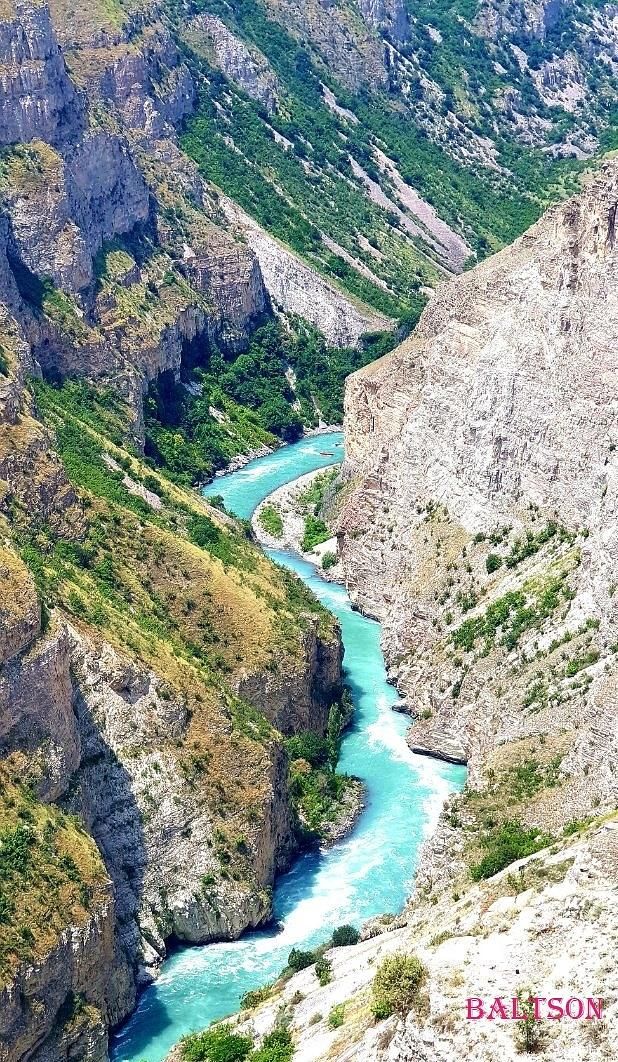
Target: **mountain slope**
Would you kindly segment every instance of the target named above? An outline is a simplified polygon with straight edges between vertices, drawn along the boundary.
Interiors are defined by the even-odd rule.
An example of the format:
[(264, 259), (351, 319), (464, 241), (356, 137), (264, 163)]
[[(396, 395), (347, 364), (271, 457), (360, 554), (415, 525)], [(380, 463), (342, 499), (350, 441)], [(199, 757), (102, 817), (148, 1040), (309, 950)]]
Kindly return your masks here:
[[(387, 654), (413, 719), (408, 741), (415, 751), (468, 763), (469, 781), (463, 795), (450, 801), (435, 838), (428, 843), (416, 887), (458, 896), (541, 847), (562, 843), (591, 819), (615, 813), (618, 795), (611, 764), (615, 755), (616, 623), (614, 572), (618, 545), (615, 520), (616, 282), (615, 216), (618, 203), (618, 167), (611, 161), (577, 198), (551, 211), (511, 247), (435, 293), (413, 337), (392, 354), (350, 378), (347, 394), (347, 494), (339, 528), (349, 590), (357, 603), (383, 621)], [(587, 939), (578, 960), (588, 965), (590, 989), (605, 976), (597, 965), (595, 939)], [(494, 995), (489, 970), (474, 995)], [(568, 922), (552, 931), (565, 944), (571, 929)], [(573, 966), (567, 994), (577, 994), (579, 982)], [(615, 863), (610, 862), (607, 888), (615, 891)], [(581, 1057), (597, 1057), (592, 1046)], [(608, 1008), (616, 1004), (608, 987)]]

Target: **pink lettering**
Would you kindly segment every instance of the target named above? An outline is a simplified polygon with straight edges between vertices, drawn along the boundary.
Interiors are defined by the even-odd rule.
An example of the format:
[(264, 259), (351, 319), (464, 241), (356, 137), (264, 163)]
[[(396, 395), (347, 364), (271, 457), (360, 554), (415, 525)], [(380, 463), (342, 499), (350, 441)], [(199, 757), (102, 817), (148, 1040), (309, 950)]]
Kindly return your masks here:
[(487, 1015), (488, 1020), (495, 1020), (495, 1018), (499, 1018), (505, 1021), (509, 1016), (506, 1007), (500, 998), (495, 998)]
[(471, 997), (466, 1000), (467, 1008), (467, 1012), (466, 1016), (468, 1020), (479, 1020), (485, 1016), (484, 1008), (482, 999), (477, 997)]
[(603, 1015), (603, 999), (597, 999), (587, 998), (587, 1011), (586, 1018), (589, 1019), (596, 1018), (602, 1021)]
[(569, 1018), (576, 1019), (581, 1018), (584, 1012), (584, 1004), (582, 1000), (576, 997), (571, 997), (567, 1000), (566, 1007), (566, 1013)]
[(547, 1002), (546, 997), (530, 997), (533, 1004), (534, 1012), (534, 1020), (541, 1020), (542, 1016), (540, 1012), (540, 1004)]
[(553, 997), (548, 1000), (548, 1019), (553, 1020), (560, 1020), (564, 1015), (564, 1011), (561, 998), (557, 997)]
[(511, 1002), (511, 1016), (512, 1020), (526, 1020), (526, 1014), (521, 1011), (520, 1005), (520, 1001), (518, 997), (512, 997)]

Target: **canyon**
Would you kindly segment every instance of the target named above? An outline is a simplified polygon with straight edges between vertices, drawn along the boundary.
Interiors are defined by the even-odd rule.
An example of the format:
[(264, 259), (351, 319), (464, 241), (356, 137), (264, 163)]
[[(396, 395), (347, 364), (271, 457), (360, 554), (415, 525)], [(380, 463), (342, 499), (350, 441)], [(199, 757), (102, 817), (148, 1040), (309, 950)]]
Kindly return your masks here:
[[(297, 1058), (444, 1062), (467, 1057), (516, 1059), (524, 1051), (549, 1059), (612, 1059), (618, 1002), (613, 954), (617, 889), (615, 756), (616, 620), (612, 574), (615, 567), (615, 322), (611, 292), (616, 270), (614, 230), (618, 193), (616, 164), (609, 161), (574, 200), (554, 209), (507, 250), (437, 290), (412, 337), (392, 353), (350, 377), (346, 393), (346, 454), (334, 513), (347, 590), (358, 608), (381, 621), (386, 662), (412, 721), (406, 740), (414, 753), (468, 764), (464, 792), (449, 797), (421, 854), (413, 892), (401, 917), (383, 916), (364, 925), (360, 944), (341, 948), (326, 945), (332, 972), (325, 986), (312, 968), (277, 982), (265, 1001), (233, 1018), (232, 1029), (260, 1041), (282, 1023), (291, 1030)], [(472, 997), (519, 997), (592, 996), (603, 998), (603, 1020), (588, 1022), (540, 1021), (526, 1042), (507, 1022), (467, 1021), (466, 1000)], [(407, 954), (422, 965), (422, 989), (403, 1008), (375, 1016), (377, 970)]]
[[(610, 1056), (615, 1011), (616, 607), (616, 224), (618, 165), (601, 157), (614, 147), (615, 27), (608, 5), (466, 3), (414, 12), (400, 0), (245, 4), (89, 0), (76, 11), (61, 0), (0, 3), (0, 859), (0, 1062), (106, 1062), (112, 1030), (128, 1016), (174, 945), (233, 941), (270, 920), (274, 882), (308, 840), (290, 780), (290, 741), (310, 735), (325, 741), (343, 694), (341, 626), (298, 580), (262, 554), (248, 527), (192, 487), (247, 451), (266, 453), (339, 414), (346, 373), (346, 461), (324, 517), (332, 525), (347, 591), (355, 607), (381, 624), (385, 659), (410, 719), (409, 750), (468, 768), (467, 787), (449, 798), (419, 861), (413, 898), (395, 919), (372, 919), (358, 945), (333, 950), (333, 984), (319, 985), (311, 969), (276, 987), (261, 1008), (235, 1019), (259, 1041), (287, 1014), (299, 1059), (492, 1059), (516, 1057), (511, 1033), (467, 1026), (458, 1007), (463, 996), (545, 989), (557, 966), (564, 991), (604, 997), (607, 1017), (597, 1030), (555, 1028), (539, 1052), (571, 1060)], [(427, 1005), (373, 1022), (370, 981), (384, 956), (417, 951), (427, 969)], [(344, 1003), (348, 1017), (339, 1030), (329, 1027), (325, 1012)]]

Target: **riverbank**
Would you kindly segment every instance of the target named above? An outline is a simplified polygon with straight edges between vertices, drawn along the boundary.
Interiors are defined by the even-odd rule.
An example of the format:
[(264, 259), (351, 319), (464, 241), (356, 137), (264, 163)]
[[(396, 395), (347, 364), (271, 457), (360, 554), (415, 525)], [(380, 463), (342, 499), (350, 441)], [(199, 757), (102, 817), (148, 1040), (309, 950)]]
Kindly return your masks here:
[[(278, 488), (263, 500), (253, 514), (252, 525), (256, 539), (264, 548), (288, 550), (298, 555), (318, 569), (322, 578), (328, 581), (344, 583), (344, 573), (338, 554), (337, 536), (332, 535), (308, 550), (303, 549), (303, 540), (305, 536), (308, 507), (303, 498), (307, 493), (325, 473), (322, 469), (318, 469)], [(277, 526), (277, 534), (267, 528)]]
[[(268, 456), (278, 450), (294, 444), (282, 442), (279, 447), (270, 447), (265, 445), (236, 456), (222, 469), (217, 470), (214, 475), (214, 480), (239, 471), (255, 461)], [(302, 437), (307, 438), (338, 433), (343, 430), (341, 425), (322, 425), (314, 428), (305, 428)]]

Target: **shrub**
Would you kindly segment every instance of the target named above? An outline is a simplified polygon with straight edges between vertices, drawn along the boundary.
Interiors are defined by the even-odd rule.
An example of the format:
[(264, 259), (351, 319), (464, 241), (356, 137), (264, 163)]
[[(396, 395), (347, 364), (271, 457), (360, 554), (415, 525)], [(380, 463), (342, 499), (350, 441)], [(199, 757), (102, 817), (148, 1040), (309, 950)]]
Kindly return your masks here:
[(251, 1058), (251, 1062), (290, 1062), (294, 1052), (294, 1047), (291, 1035), (288, 1029), (284, 1027), (278, 1027), (265, 1037), (261, 1047), (252, 1054)]
[(273, 537), (278, 538), (282, 536), (284, 527), (283, 520), (279, 511), (272, 505), (265, 505), (260, 512), (258, 517), (260, 525), (264, 530)]
[(322, 559), (322, 569), (326, 571), (334, 567), (337, 563), (338, 559), (336, 554), (332, 551), (328, 551), (323, 554)]
[(335, 929), (332, 935), (332, 945), (335, 947), (354, 945), (358, 943), (360, 936), (359, 932), (353, 925), (345, 924)]
[(322, 956), (317, 959), (315, 966), (315, 971), (319, 984), (323, 987), (330, 983), (332, 976), (332, 965), (331, 961), (323, 956)]
[(568, 663), (565, 672), (566, 677), (572, 677), (577, 674), (582, 670), (590, 666), (598, 661), (600, 654), (596, 647), (579, 656), (572, 658)]
[(181, 1044), (181, 1055), (184, 1062), (244, 1062), (253, 1045), (251, 1038), (234, 1033), (229, 1025), (224, 1025), (184, 1038)]
[(331, 537), (331, 533), (324, 522), (320, 519), (310, 515), (305, 518), (305, 525), (303, 538), (301, 544), (301, 548), (303, 552), (310, 552), (317, 545), (327, 540)]
[(286, 747), (291, 760), (304, 759), (314, 767), (324, 766), (329, 760), (329, 745), (327, 740), (311, 732), (303, 732), (287, 740)]
[(377, 1019), (382, 1019), (394, 1013), (406, 1014), (419, 999), (420, 990), (427, 974), (426, 968), (416, 956), (394, 953), (382, 962), (374, 978), (372, 1012)]
[(294, 971), (298, 972), (312, 965), (315, 960), (315, 956), (313, 952), (309, 951), (305, 951), (293, 948), (289, 954), (288, 959), (288, 967)]
[(532, 999), (533, 993), (518, 989), (517, 995), (519, 1011), (524, 1015), (523, 1020), (517, 1022), (514, 1028), (515, 1043), (520, 1051), (526, 1053), (534, 1053), (540, 1045), (542, 1034), (541, 1024), (535, 1019), (534, 1006)]
[(265, 984), (263, 987), (251, 990), (242, 995), (240, 1003), (241, 1009), (252, 1009), (258, 1006), (269, 998), (272, 993), (272, 984)]
[(498, 555), (494, 553), (490, 553), (487, 557), (485, 563), (488, 574), (491, 574), (500, 568), (502, 564), (502, 558)]
[(329, 1013), (328, 1018), (328, 1024), (329, 1028), (334, 1029), (341, 1027), (344, 1024), (345, 1004), (340, 1004), (333, 1007)]
[(519, 821), (508, 821), (483, 835), (481, 842), (487, 850), (487, 855), (477, 864), (469, 868), (472, 880), (477, 881), (491, 877), (512, 863), (536, 852), (552, 843), (552, 837), (541, 833), (536, 829), (526, 829)]

